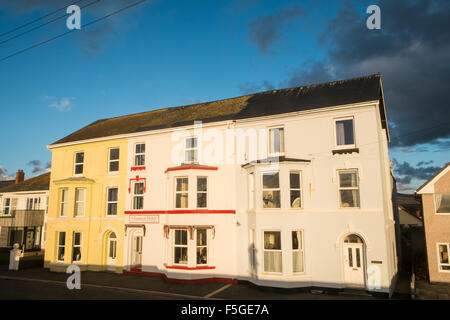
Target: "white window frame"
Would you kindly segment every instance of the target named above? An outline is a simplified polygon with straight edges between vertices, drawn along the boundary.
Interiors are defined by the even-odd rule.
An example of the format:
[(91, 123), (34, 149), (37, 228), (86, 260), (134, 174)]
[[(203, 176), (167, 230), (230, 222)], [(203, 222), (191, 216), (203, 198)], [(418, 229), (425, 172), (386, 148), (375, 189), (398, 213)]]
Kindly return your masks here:
[[(118, 173), (120, 169), (120, 147), (113, 147), (108, 149), (108, 173)], [(119, 158), (117, 159), (111, 159), (111, 151), (117, 149), (119, 152)], [(117, 162), (118, 164), (118, 169), (115, 171), (111, 171), (111, 167), (110, 166), (112, 162)]]
[[(279, 230), (269, 229), (271, 230), (262, 230), (262, 260), (263, 264), (262, 265), (262, 269), (264, 274), (281, 275), (283, 274), (283, 253), (282, 236), (282, 232), (283, 231)], [(273, 252), (280, 252), (281, 254), (281, 272), (265, 271), (265, 263), (264, 254), (266, 251)], [(266, 232), (270, 232), (274, 233), (276, 232), (280, 233), (280, 249), (265, 249), (265, 234)]]
[[(175, 193), (173, 194), (175, 195), (174, 200), (174, 207), (177, 209), (185, 209), (189, 208), (189, 177), (187, 176), (180, 176), (178, 177), (174, 177), (174, 184), (175, 182), (174, 189)], [(177, 207), (176, 198), (177, 198), (177, 194), (185, 194), (183, 193), (187, 194), (187, 206), (185, 207)], [(187, 179), (187, 190), (183, 191), (177, 191), (177, 180), (179, 179)], [(181, 202), (180, 203), (181, 205)]]
[(27, 202), (26, 209), (29, 210), (39, 210), (40, 206), (40, 197), (30, 197), (32, 198), (27, 198)]
[[(83, 175), (84, 171), (84, 167), (85, 153), (84, 151), (76, 151), (74, 155), (74, 176), (79, 176)], [(79, 154), (82, 153), (83, 155), (83, 162), (76, 162), (77, 160), (77, 154)], [(80, 173), (76, 173), (76, 169), (80, 164), (82, 167), (82, 172)]]
[[(132, 209), (135, 210), (143, 210), (145, 205), (144, 203), (145, 187), (145, 183), (140, 181), (134, 181), (132, 185), (133, 190), (132, 199)], [(142, 197), (142, 208), (135, 208), (134, 206), (136, 197)], [(136, 194), (135, 192), (136, 184), (143, 184), (143, 190), (142, 194)]]
[[(60, 188), (59, 191), (59, 216), (62, 217), (67, 217), (68, 209), (68, 188)], [(63, 194), (64, 192), (64, 196), (63, 198)], [(63, 199), (64, 197), (64, 201)]]
[(248, 206), (249, 210), (254, 210), (255, 208), (255, 174), (254, 172), (250, 172), (248, 177), (249, 191), (249, 196), (248, 202), (249, 200)]
[[(276, 156), (283, 156), (286, 152), (286, 131), (284, 125), (279, 125), (281, 126), (277, 126), (269, 127), (267, 133), (268, 131), (268, 153), (269, 157)], [(282, 129), (283, 133), (282, 138), (279, 143), (280, 147), (280, 151), (278, 152), (272, 151), (272, 134), (271, 135), (272, 130), (277, 130)], [(274, 147), (276, 143), (273, 143)]]
[[(119, 191), (119, 187), (117, 186), (106, 187), (106, 216), (117, 216), (118, 214), (118, 205)], [(115, 201), (110, 201), (109, 196), (109, 190), (112, 189), (117, 189), (117, 200)], [(116, 213), (114, 214), (110, 214), (109, 211), (109, 204), (113, 204), (115, 203), (116, 205)]]
[[(339, 209), (350, 209), (348, 210), (357, 209), (361, 209), (361, 189), (360, 182), (359, 169), (357, 168), (353, 168), (349, 169), (337, 169), (337, 173), (338, 191), (338, 203)], [(351, 207), (344, 207), (342, 206), (341, 195), (341, 190), (358, 190), (358, 198), (359, 206)], [(341, 182), (340, 173), (343, 172), (353, 172), (351, 171), (356, 171), (357, 179), (357, 187), (341, 187)]]
[[(295, 210), (303, 209), (303, 190), (302, 185), (303, 179), (302, 172), (301, 170), (297, 170), (293, 169), (288, 171), (289, 177), (289, 182), (288, 180), (289, 186), (289, 208)], [(291, 191), (299, 191), (300, 197), (300, 206), (298, 207), (292, 207), (291, 198)], [(290, 184), (290, 177), (291, 173), (294, 174), (298, 174), (299, 176), (299, 188), (292, 188)]]
[[(82, 245), (83, 241), (83, 232), (79, 231), (75, 231), (73, 232), (72, 243), (72, 263), (81, 263), (83, 255)], [(73, 255), (75, 247), (79, 247), (80, 249), (80, 260), (73, 260)], [(76, 233), (80, 234), (80, 244), (78, 245), (75, 244), (75, 234), (78, 234)]]
[[(134, 156), (133, 160), (134, 166), (140, 167), (141, 166), (145, 166), (146, 158), (146, 143), (144, 142), (134, 143)], [(144, 145), (144, 150), (145, 151), (137, 153), (136, 149), (138, 145)], [(138, 155), (139, 157), (143, 156), (143, 164), (139, 164), (137, 163), (137, 159)]]
[[(185, 138), (184, 151), (184, 163), (189, 164), (198, 164), (198, 137), (194, 136), (189, 137)], [(195, 159), (193, 160), (189, 159), (188, 161), (187, 156), (187, 152), (189, 151), (195, 151)], [(187, 141), (194, 139), (195, 141), (195, 147), (187, 147)]]
[[(86, 188), (75, 188), (74, 208), (74, 217), (83, 217), (85, 216), (86, 204), (86, 197), (87, 195)], [(81, 192), (83, 193), (83, 200), (77, 200), (77, 193), (78, 193)], [(78, 214), (78, 208), (81, 204), (83, 207), (82, 213), (80, 214)]]
[[(57, 233), (57, 242), (56, 240), (57, 245), (56, 258), (57, 262), (64, 262), (64, 260), (66, 256), (66, 251), (65, 247), (66, 243), (66, 232), (64, 231), (60, 231), (58, 232)], [(64, 259), (62, 260), (59, 259), (60, 253), (59, 255), (61, 247), (64, 251)], [(61, 245), (60, 242), (60, 236), (63, 232), (64, 236), (64, 244)]]
[[(335, 118), (334, 121), (334, 143), (335, 149), (351, 149), (356, 148), (356, 141), (355, 122), (355, 117), (353, 116), (347, 116), (349, 117)], [(347, 144), (342, 145), (338, 145), (337, 136), (337, 122), (340, 121), (344, 121), (347, 120), (352, 120), (353, 128), (353, 144), (351, 144), (345, 145)]]
[(435, 214), (438, 215), (442, 215), (447, 216), (445, 215), (450, 215), (450, 212), (443, 212), (439, 213), (437, 212), (438, 208), (436, 202), (436, 196), (439, 194), (448, 194), (446, 193), (434, 193), (433, 196), (434, 206), (435, 210)]
[[(196, 185), (196, 207), (199, 209), (207, 209), (209, 206), (209, 196), (208, 198), (209, 181), (208, 177), (204, 176), (197, 176), (196, 179), (197, 184)], [(204, 207), (199, 207), (198, 202), (198, 194), (206, 194), (206, 206)], [(206, 191), (199, 191), (198, 188), (198, 179), (206, 179)], [(188, 183), (188, 187), (189, 189), (189, 185)], [(189, 198), (189, 195), (188, 196)]]
[[(296, 229), (291, 231), (291, 245), (292, 243), (292, 233), (295, 232), (299, 232), (300, 234), (300, 239), (301, 244), (298, 249), (294, 249), (292, 246), (292, 266), (293, 274), (296, 275), (301, 274), (305, 274), (305, 263), (304, 244), (304, 233), (303, 229)], [(294, 254), (300, 252), (301, 252), (302, 257), (302, 261), (303, 265), (302, 264), (303, 271), (301, 271), (299, 272), (294, 270)]]
[[(282, 201), (281, 182), (281, 170), (277, 171), (261, 171), (261, 202), (260, 204), (262, 209), (267, 210), (280, 210), (282, 207)], [(280, 206), (278, 207), (268, 208), (264, 207), (264, 192), (266, 191), (279, 191), (280, 195)], [(273, 188), (265, 189), (263, 180), (265, 174), (269, 175), (278, 173), (278, 180), (279, 187), (277, 188)]]
[[(437, 249), (438, 267), (438, 272), (445, 273), (450, 273), (450, 270), (443, 270), (442, 271), (441, 266), (449, 266), (450, 268), (450, 243), (437, 243)], [(441, 263), (439, 248), (442, 244), (442, 246), (447, 246), (447, 252), (449, 256), (448, 258), (449, 262), (447, 264), (443, 263)]]
[[(2, 214), (6, 215), (10, 215), (12, 214), (11, 210), (12, 204), (12, 198), (4, 198), (3, 201), (3, 210)], [(7, 200), (9, 200), (9, 204), (7, 206), (6, 204)], [(8, 209), (8, 213), (4, 213), (6, 212), (6, 208)]]
[[(172, 261), (173, 265), (188, 266), (189, 262), (189, 230), (185, 229), (173, 229), (173, 249), (172, 251), (173, 257)], [(176, 263), (175, 260), (175, 250), (177, 247), (184, 248), (186, 248), (186, 263)], [(182, 231), (186, 232), (186, 244), (176, 244), (176, 231)]]
[[(197, 266), (208, 266), (209, 264), (210, 257), (209, 256), (209, 230), (208, 228), (204, 228), (200, 227), (195, 229), (195, 255), (196, 261), (195, 261)], [(206, 263), (202, 264), (197, 263), (197, 250), (200, 248), (206, 248)], [(198, 242), (198, 234), (197, 234), (199, 230), (205, 230), (206, 232), (206, 245), (199, 245)]]

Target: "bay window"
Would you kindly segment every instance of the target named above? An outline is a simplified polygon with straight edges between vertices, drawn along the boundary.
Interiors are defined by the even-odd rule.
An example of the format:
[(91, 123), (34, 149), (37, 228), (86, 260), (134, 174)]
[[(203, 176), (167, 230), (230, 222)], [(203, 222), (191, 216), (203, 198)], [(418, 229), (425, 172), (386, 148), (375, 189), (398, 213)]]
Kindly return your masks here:
[(207, 178), (205, 177), (197, 177), (197, 208), (207, 208)]
[(174, 232), (174, 264), (182, 264), (187, 265), (188, 259), (188, 239), (187, 230), (181, 229), (175, 229)]
[(300, 172), (298, 171), (291, 171), (289, 176), (290, 180), (290, 204), (291, 208), (301, 208), (302, 204), (301, 199), (301, 181)]
[(82, 188), (76, 188), (75, 191), (75, 206), (74, 215), (75, 217), (84, 216), (85, 209), (85, 205), (86, 189)]
[(60, 200), (59, 206), (60, 212), (60, 216), (63, 217), (67, 216), (68, 196), (68, 189), (66, 188), (61, 188), (60, 191), (60, 197), (59, 202)]
[(273, 172), (269, 173), (262, 173), (262, 190), (263, 208), (280, 208), (281, 206), (280, 193), (279, 172)]
[(292, 231), (292, 244), (293, 266), (293, 272), (296, 273), (300, 273), (304, 272), (303, 251), (302, 235), (302, 231)]
[(179, 177), (181, 178), (176, 178), (176, 187), (175, 198), (176, 196), (175, 203), (175, 207), (178, 208), (187, 208), (188, 206), (188, 178), (186, 177)]
[(73, 235), (73, 239), (72, 258), (72, 262), (79, 262), (81, 261), (82, 247), (82, 233), (80, 232), (74, 232)]
[(60, 262), (64, 262), (65, 250), (65, 239), (66, 233), (64, 232), (58, 232), (57, 252), (57, 261)]
[(264, 272), (282, 273), (282, 262), (281, 239), (281, 232), (277, 231), (264, 231)]
[(208, 263), (207, 256), (207, 229), (198, 229), (196, 230), (197, 240), (196, 247), (197, 261), (197, 265), (203, 265)]

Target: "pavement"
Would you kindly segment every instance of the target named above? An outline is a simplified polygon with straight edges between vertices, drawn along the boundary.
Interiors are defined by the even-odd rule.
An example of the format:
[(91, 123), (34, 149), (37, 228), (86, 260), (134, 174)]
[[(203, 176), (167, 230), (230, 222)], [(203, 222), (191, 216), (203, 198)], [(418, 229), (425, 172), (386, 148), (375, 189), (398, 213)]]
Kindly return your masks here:
[(9, 271), (7, 265), (0, 265), (0, 300), (17, 299), (56, 299), (60, 300), (95, 299), (118, 300), (116, 299), (135, 300), (214, 300), (218, 299), (233, 300), (372, 300), (381, 299), (364, 292), (341, 291), (331, 290), (289, 289), (278, 289), (258, 287), (248, 283), (227, 284), (219, 283), (203, 283), (189, 284), (169, 282), (161, 277), (101, 272), (85, 271), (81, 273), (81, 289), (68, 290), (66, 283), (69, 274), (52, 272), (42, 268), (35, 268), (16, 271)]
[(416, 288), (415, 293), (415, 299), (422, 300), (450, 300), (450, 284), (432, 284), (425, 280), (417, 280), (415, 284)]

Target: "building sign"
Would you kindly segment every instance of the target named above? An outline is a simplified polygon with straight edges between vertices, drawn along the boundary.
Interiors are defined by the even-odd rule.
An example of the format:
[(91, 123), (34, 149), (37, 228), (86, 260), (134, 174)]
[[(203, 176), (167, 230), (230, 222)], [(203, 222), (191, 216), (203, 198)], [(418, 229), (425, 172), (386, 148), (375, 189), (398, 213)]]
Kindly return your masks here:
[(130, 223), (145, 223), (158, 224), (159, 222), (159, 215), (130, 215), (129, 220)]

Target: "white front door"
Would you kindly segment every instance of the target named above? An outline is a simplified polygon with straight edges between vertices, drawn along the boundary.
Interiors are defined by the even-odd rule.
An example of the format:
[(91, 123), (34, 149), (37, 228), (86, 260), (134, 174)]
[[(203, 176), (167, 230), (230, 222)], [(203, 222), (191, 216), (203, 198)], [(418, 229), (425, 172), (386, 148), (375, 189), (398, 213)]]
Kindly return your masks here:
[(133, 236), (132, 260), (132, 264), (133, 268), (137, 268), (139, 269), (141, 268), (142, 260), (142, 236), (135, 236), (134, 238)]
[(114, 234), (114, 238), (110, 236), (108, 240), (108, 246), (107, 265), (107, 269), (111, 271), (115, 271), (116, 261), (117, 244), (117, 240)]
[(363, 243), (344, 243), (343, 247), (344, 261), (344, 269), (345, 285), (348, 287), (365, 287), (364, 268), (364, 260)]

